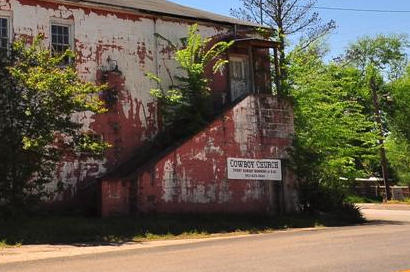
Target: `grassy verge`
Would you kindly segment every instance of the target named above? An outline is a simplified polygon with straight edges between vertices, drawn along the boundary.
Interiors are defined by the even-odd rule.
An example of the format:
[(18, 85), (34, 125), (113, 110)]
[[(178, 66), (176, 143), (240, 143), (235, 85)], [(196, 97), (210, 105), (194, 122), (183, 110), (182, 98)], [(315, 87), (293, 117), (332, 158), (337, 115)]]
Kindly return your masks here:
[[(355, 195), (350, 195), (346, 197), (346, 202), (349, 203), (383, 203), (383, 198), (381, 197), (375, 198), (371, 198)], [(410, 198), (407, 198), (402, 201), (394, 200), (392, 200), (388, 201), (388, 204), (406, 204), (410, 205)]]
[(134, 242), (152, 240), (198, 238), (212, 237), (216, 235), (228, 235), (269, 232), (280, 229), (346, 225), (359, 222), (358, 218), (334, 214), (321, 214), (309, 215), (282, 216), (274, 218), (251, 216), (205, 215), (196, 216), (192, 215), (173, 216), (167, 215), (143, 217), (90, 218), (69, 216), (50, 216), (23, 218), (0, 222), (0, 247), (11, 246), (17, 246), (27, 244), (66, 244), (87, 243), (102, 245), (106, 243), (117, 243)]
[(346, 202), (351, 203), (381, 203), (383, 202), (383, 198), (381, 197), (376, 198), (372, 198), (355, 195), (350, 195), (346, 197)]
[(19, 243), (14, 243), (10, 244), (7, 240), (0, 240), (0, 249), (3, 248), (19, 247), (23, 245), (22, 244), (18, 242)]

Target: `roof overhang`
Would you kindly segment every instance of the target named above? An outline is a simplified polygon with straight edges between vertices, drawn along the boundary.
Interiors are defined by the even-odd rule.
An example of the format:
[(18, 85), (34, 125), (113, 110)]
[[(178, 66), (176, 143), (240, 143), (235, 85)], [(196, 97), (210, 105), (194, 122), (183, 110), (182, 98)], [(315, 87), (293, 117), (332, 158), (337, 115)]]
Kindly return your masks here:
[(235, 43), (235, 45), (241, 47), (241, 46), (245, 47), (249, 47), (249, 46), (257, 48), (267, 48), (265, 49), (273, 48), (277, 48), (279, 47), (279, 43), (275, 41), (267, 40), (263, 39), (251, 38), (245, 38), (241, 39), (234, 39)]

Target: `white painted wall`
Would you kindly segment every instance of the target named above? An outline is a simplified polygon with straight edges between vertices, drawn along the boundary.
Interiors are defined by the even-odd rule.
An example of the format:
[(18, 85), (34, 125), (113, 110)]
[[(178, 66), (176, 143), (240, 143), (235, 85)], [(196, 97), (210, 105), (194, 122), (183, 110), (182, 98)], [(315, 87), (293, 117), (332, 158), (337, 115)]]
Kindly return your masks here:
[[(12, 19), (12, 29), (15, 37), (33, 37), (41, 33), (45, 34), (48, 46), (51, 21), (63, 20), (73, 24), (75, 50), (78, 55), (78, 72), (84, 80), (95, 81), (97, 70), (108, 65), (106, 61), (108, 57), (117, 61), (120, 70), (125, 78), (125, 88), (132, 100), (142, 103), (146, 109), (148, 104), (154, 102), (149, 93), (153, 83), (144, 76), (148, 72), (158, 73), (159, 77), (163, 79), (163, 86), (170, 86), (169, 71), (173, 74), (177, 71), (177, 65), (173, 59), (172, 55), (160, 53), (168, 46), (166, 42), (154, 36), (155, 31), (173, 42), (178, 43), (180, 39), (187, 36), (188, 23), (183, 21), (177, 22), (157, 18), (157, 20), (142, 17), (138, 20), (124, 19), (120, 18), (114, 13), (104, 15), (78, 7), (68, 7), (60, 4), (56, 9), (40, 6), (41, 0), (37, 6), (23, 5), (24, 1), (16, 0), (0, 0), (0, 17), (9, 14)], [(92, 159), (92, 164), (98, 163), (100, 170), (96, 173), (89, 174), (86, 167), (82, 167), (79, 174), (78, 170), (80, 162), (76, 161), (67, 162), (62, 165), (58, 178), (74, 189), (76, 183), (88, 176), (100, 176), (105, 173), (104, 160), (96, 162)], [(146, 120), (142, 111), (138, 112), (131, 107), (136, 107), (137, 103), (130, 104), (122, 100), (122, 106), (126, 114), (126, 118), (130, 118), (132, 113), (138, 113), (140, 118), (132, 118), (139, 120), (146, 126)], [(202, 35), (209, 37), (229, 30), (210, 26), (201, 25), (199, 28)], [(92, 114), (84, 113), (75, 117), (84, 124), (84, 129), (88, 129), (93, 120)], [(56, 184), (50, 184), (51, 190)], [(140, 58), (143, 54), (146, 58)], [(86, 166), (91, 162), (85, 162)]]

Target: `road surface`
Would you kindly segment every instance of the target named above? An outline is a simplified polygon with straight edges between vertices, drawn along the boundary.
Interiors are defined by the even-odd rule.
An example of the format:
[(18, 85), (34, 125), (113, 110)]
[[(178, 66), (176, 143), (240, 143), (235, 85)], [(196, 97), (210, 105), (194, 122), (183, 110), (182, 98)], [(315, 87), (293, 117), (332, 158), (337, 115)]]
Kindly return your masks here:
[(392, 210), (376, 209), (370, 208), (362, 209), (367, 218), (374, 221), (366, 225), (347, 227), (330, 228), (306, 231), (298, 231), (282, 232), (223, 240), (214, 240), (191, 244), (115, 252), (100, 254), (0, 265), (0, 272), (30, 272), (34, 271), (45, 272), (88, 272), (92, 271), (105, 272), (183, 272), (188, 271), (215, 272), (302, 271), (401, 271), (410, 270), (410, 209), (398, 209)]

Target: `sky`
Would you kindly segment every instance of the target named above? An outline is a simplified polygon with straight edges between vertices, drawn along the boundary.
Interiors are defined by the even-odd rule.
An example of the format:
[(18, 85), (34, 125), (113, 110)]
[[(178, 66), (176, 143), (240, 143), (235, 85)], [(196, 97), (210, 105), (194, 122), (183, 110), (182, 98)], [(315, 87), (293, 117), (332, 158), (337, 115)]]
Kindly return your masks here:
[[(389, 34), (389, 33), (402, 34), (408, 34), (410, 37), (410, 13), (382, 13), (345, 11), (325, 10), (317, 10), (323, 21), (335, 20), (337, 24), (337, 29), (332, 32), (327, 39), (331, 51), (329, 57), (335, 57), (341, 54), (349, 44), (366, 35), (374, 36), (380, 33)], [(359, 9), (396, 10), (405, 10), (410, 11), (410, 0), (318, 0), (317, 6), (326, 7), (348, 8)], [(230, 9), (240, 7), (241, 3), (240, 0), (171, 0), (174, 2), (184, 5), (209, 11), (225, 15), (230, 15)]]

